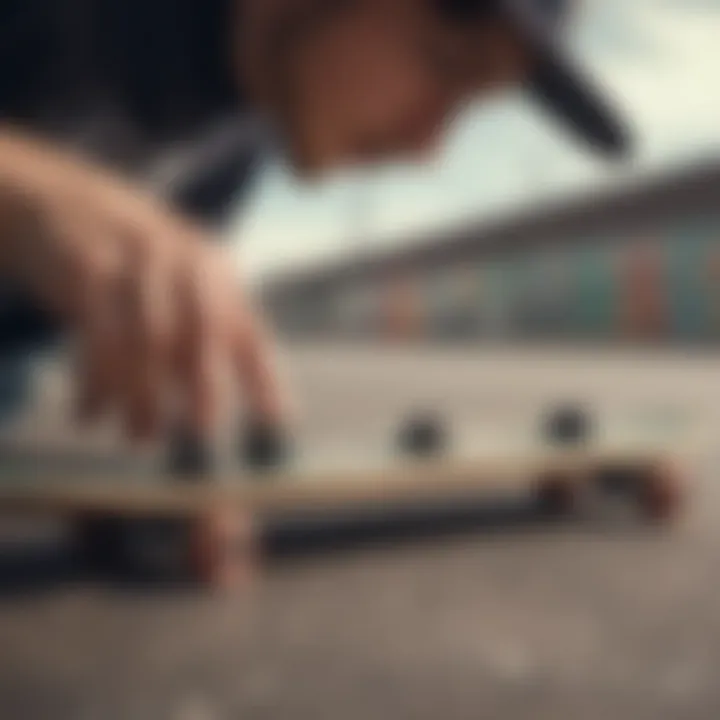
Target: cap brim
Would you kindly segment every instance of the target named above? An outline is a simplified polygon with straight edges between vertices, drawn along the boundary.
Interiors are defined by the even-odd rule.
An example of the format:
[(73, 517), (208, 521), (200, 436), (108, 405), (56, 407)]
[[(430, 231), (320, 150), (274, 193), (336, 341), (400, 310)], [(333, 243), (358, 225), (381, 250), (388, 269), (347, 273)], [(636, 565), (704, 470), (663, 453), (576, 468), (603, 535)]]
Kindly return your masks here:
[(548, 111), (559, 120), (574, 134), (600, 153), (613, 158), (623, 158), (630, 155), (632, 143), (628, 127), (595, 87), (566, 61), (557, 56), (553, 51), (540, 51), (535, 59), (528, 88), (533, 97)]
[(519, 29), (530, 49), (532, 65), (529, 90), (545, 109), (562, 121), (566, 128), (597, 151), (615, 158), (627, 157), (631, 152), (631, 141), (629, 129), (592, 82), (577, 69), (558, 44), (559, 35), (558, 26), (566, 15), (562, 3), (557, 6), (557, 12), (548, 14), (546, 8), (528, 0), (500, 0), (502, 7), (512, 21)]

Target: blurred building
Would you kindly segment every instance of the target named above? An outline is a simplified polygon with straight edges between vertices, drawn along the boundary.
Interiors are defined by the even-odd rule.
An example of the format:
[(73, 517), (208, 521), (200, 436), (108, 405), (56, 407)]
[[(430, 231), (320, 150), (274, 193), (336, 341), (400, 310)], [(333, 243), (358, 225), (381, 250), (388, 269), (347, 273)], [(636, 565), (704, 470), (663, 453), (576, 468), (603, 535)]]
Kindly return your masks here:
[(354, 337), (406, 339), (543, 338), (551, 339), (646, 340), (679, 339), (703, 341), (720, 337), (720, 163), (710, 164), (557, 206), (537, 209), (492, 224), (480, 223), (420, 238), (408, 248), (355, 258), (280, 278), (267, 289), (266, 302), (284, 333)]

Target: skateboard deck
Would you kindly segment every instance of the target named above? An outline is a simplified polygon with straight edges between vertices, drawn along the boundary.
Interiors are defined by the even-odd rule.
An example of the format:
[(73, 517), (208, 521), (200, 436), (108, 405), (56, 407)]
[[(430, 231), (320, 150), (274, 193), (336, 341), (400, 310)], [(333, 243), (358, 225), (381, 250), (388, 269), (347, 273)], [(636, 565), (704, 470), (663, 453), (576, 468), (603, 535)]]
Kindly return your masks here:
[(104, 469), (99, 462), (64, 462), (56, 455), (46, 458), (36, 452), (0, 459), (0, 509), (55, 511), (117, 511), (131, 513), (165, 513), (182, 515), (220, 504), (236, 505), (266, 514), (359, 504), (399, 502), (421, 498), (441, 498), (451, 494), (475, 494), (497, 487), (526, 486), (536, 478), (550, 474), (566, 474), (569, 481), (580, 481), (586, 473), (605, 466), (638, 468), (670, 461), (682, 451), (679, 437), (647, 429), (624, 434), (619, 433), (575, 446), (554, 446), (532, 436), (510, 437), (485, 433), (436, 457), (405, 457), (393, 450), (362, 454), (356, 447), (334, 448), (313, 457), (299, 456), (283, 469), (256, 471), (222, 471), (180, 482), (149, 464), (135, 463), (114, 469), (108, 460)]
[[(108, 519), (112, 519), (116, 528), (166, 527), (164, 535), (185, 559), (195, 557), (190, 574), (214, 582), (229, 559), (229, 549), (246, 544), (247, 526), (232, 519), (243, 514), (261, 524), (278, 518), (350, 513), (452, 501), (461, 503), (478, 501), (491, 491), (527, 493), (542, 511), (555, 515), (571, 513), (585, 488), (601, 489), (604, 494), (626, 496), (646, 517), (664, 521), (677, 513), (682, 496), (681, 477), (677, 462), (690, 444), (690, 432), (676, 423), (642, 422), (608, 423), (607, 430), (595, 432), (592, 439), (568, 445), (549, 443), (541, 438), (536, 428), (521, 429), (513, 434), (487, 428), (475, 428), (436, 456), (414, 458), (386, 448), (374, 453), (354, 447), (337, 448), (299, 456), (285, 468), (265, 471), (233, 470), (181, 481), (140, 462), (123, 466), (101, 461), (71, 462), (58, 456), (44, 457), (37, 452), (0, 455), (0, 513), (37, 513), (67, 518), (79, 528), (85, 544), (108, 545)], [(202, 561), (197, 560), (198, 541), (204, 548)], [(144, 539), (144, 545), (157, 544), (157, 531), (152, 540)]]

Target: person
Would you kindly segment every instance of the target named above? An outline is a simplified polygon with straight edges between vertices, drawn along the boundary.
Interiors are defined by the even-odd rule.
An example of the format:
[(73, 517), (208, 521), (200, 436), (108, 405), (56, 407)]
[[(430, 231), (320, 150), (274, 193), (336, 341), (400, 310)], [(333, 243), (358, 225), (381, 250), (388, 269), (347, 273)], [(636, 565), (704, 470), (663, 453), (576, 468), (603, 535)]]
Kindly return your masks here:
[(132, 439), (155, 438), (164, 428), (163, 392), (174, 387), (183, 417), (201, 434), (215, 423), (219, 399), (211, 370), (219, 361), (230, 362), (253, 413), (269, 422), (282, 422), (286, 411), (273, 366), (271, 333), (237, 280), (226, 246), (213, 240), (256, 166), (257, 155), (275, 143), (298, 176), (314, 176), (339, 167), (403, 158), (423, 158), (433, 151), (455, 114), (472, 98), (483, 99), (504, 88), (521, 84), (571, 132), (611, 158), (627, 153), (630, 141), (626, 129), (589, 81), (568, 60), (561, 41), (574, 8), (568, 0), (125, 0), (11, 0), (0, 7), (0, 345), (4, 354), (34, 346), (58, 328), (74, 339), (78, 358), (78, 406), (81, 419), (117, 413)]

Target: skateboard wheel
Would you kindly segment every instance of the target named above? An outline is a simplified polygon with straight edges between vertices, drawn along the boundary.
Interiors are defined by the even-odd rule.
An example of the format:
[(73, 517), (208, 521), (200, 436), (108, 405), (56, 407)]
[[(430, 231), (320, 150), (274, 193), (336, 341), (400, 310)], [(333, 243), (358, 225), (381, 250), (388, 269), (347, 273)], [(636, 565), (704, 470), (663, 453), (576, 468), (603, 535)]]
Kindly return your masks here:
[(250, 423), (246, 428), (241, 440), (239, 449), (241, 460), (245, 465), (254, 470), (272, 470), (280, 468), (288, 462), (291, 454), (290, 442), (285, 432), (281, 428), (261, 423)]
[(578, 508), (578, 492), (576, 484), (572, 479), (563, 474), (553, 473), (540, 478), (535, 487), (535, 506), (544, 517), (564, 517), (572, 514)]
[(81, 570), (91, 573), (92, 577), (110, 578), (114, 581), (124, 581), (158, 584), (187, 584), (222, 590), (234, 589), (245, 585), (252, 575), (256, 564), (255, 535), (248, 518), (242, 514), (228, 511), (210, 512), (199, 518), (134, 518), (97, 516), (77, 518), (74, 525), (74, 551)]
[(546, 440), (552, 443), (570, 445), (584, 442), (590, 438), (592, 430), (592, 424), (590, 414), (580, 405), (568, 404), (551, 410), (546, 416), (543, 422), (543, 432)]
[(666, 522), (671, 521), (678, 516), (683, 506), (684, 490), (679, 473), (671, 466), (667, 464), (656, 464), (638, 472), (638, 491), (637, 498), (640, 509), (644, 517), (653, 522)]
[(76, 549), (84, 569), (96, 576), (111, 578), (118, 581), (178, 581), (184, 579), (187, 553), (186, 526), (180, 519), (162, 518), (140, 518), (95, 516), (76, 521)]
[(446, 429), (441, 419), (428, 414), (410, 418), (402, 427), (399, 434), (399, 446), (402, 452), (410, 456), (423, 457), (430, 457), (442, 453), (446, 448), (448, 441)]
[(168, 463), (168, 469), (175, 477), (188, 479), (204, 476), (212, 472), (214, 468), (214, 454), (211, 445), (196, 433), (182, 427), (177, 429), (171, 434)]
[(255, 572), (257, 561), (257, 543), (253, 525), (248, 516), (232, 511), (217, 511), (195, 521), (192, 530), (192, 538), (190, 558), (190, 569), (194, 580), (203, 586), (224, 591), (240, 589), (248, 585)]

